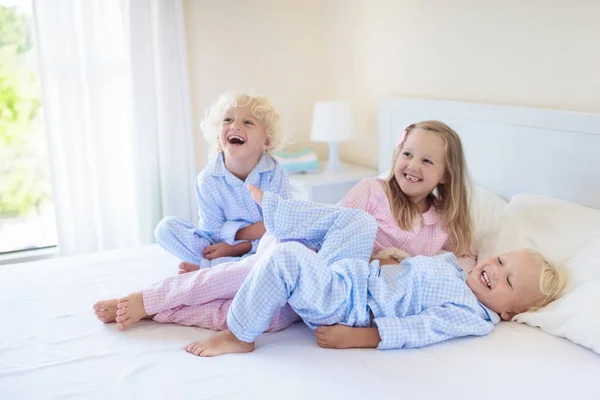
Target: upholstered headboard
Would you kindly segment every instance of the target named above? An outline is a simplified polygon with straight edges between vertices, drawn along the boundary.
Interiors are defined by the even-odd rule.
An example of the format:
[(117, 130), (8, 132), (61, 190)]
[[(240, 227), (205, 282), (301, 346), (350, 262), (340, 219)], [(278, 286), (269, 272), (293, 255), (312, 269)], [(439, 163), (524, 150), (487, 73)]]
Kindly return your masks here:
[(564, 199), (595, 208), (600, 209), (600, 114), (469, 103), (395, 97), (382, 100), (379, 107), (379, 172), (389, 170), (394, 146), (406, 125), (423, 120), (437, 119), (446, 123), (459, 133), (464, 147), (470, 174), (474, 183), (491, 190), (507, 200), (513, 195), (526, 193), (546, 195)]

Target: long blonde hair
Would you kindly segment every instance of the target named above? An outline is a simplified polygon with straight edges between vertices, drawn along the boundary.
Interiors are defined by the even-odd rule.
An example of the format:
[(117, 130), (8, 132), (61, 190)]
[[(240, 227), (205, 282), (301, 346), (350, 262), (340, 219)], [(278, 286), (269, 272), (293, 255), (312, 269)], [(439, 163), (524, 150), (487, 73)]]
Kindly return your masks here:
[(212, 153), (217, 152), (222, 152), (218, 137), (221, 122), (228, 107), (242, 107), (249, 106), (252, 114), (256, 118), (264, 124), (269, 143), (267, 153), (277, 149), (282, 145), (283, 139), (283, 132), (281, 126), (281, 120), (279, 115), (271, 103), (266, 97), (259, 95), (253, 95), (246, 93), (232, 92), (228, 92), (221, 95), (217, 101), (206, 111), (205, 116), (200, 125)]
[[(456, 132), (445, 124), (439, 121), (422, 121), (408, 126), (405, 130), (404, 137), (395, 149), (392, 161), (392, 166), (396, 164), (398, 158), (402, 152), (407, 137), (417, 128), (435, 133), (445, 141), (445, 183), (440, 183), (428, 197), (429, 202), (434, 205), (441, 214), (443, 222), (451, 244), (451, 251), (458, 257), (469, 254), (473, 238), (472, 223), (469, 211), (468, 189), (470, 185), (466, 163), (460, 138)], [(422, 216), (416, 206), (401, 189), (396, 179), (393, 167), (385, 185), (386, 192), (391, 208), (391, 212), (400, 228), (404, 230), (412, 230), (412, 226), (416, 218)]]

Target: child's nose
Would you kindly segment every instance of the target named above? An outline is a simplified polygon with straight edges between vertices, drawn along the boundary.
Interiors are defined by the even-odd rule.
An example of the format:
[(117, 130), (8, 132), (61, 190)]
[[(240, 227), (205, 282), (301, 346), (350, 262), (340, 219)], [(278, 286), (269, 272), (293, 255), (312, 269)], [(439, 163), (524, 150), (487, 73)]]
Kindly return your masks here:
[(419, 165), (417, 161), (414, 159), (412, 159), (409, 163), (408, 165), (409, 169), (413, 170), (417, 170), (419, 169)]

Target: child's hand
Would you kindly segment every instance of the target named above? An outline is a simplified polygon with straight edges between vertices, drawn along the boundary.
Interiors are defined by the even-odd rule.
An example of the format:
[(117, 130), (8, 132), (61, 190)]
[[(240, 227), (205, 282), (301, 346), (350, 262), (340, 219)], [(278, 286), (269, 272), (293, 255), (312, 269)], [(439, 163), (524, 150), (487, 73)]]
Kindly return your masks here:
[(217, 258), (230, 256), (234, 256), (233, 251), (233, 246), (226, 243), (218, 243), (213, 245), (206, 247), (202, 252), (205, 259), (212, 260)]
[(249, 184), (248, 183), (248, 188), (254, 201), (260, 206), (262, 207), (263, 192), (257, 187), (253, 185)]
[(316, 329), (315, 336), (320, 347), (327, 348), (345, 349), (350, 348), (376, 348), (381, 340), (377, 328), (358, 328), (338, 324), (331, 326), (321, 326)]
[[(390, 247), (382, 250), (376, 255), (375, 255), (374, 259), (378, 259), (382, 262), (391, 259), (396, 261), (396, 264), (400, 262), (405, 258), (409, 257), (409, 254), (404, 251), (394, 247)], [(389, 262), (384, 262), (384, 264), (389, 264)]]
[(397, 260), (394, 258), (388, 257), (390, 258), (373, 258), (370, 260), (371, 262), (374, 260), (379, 260), (379, 265), (397, 265), (399, 264), (398, 260)]
[(397, 265), (405, 258), (409, 257), (408, 253), (402, 250), (392, 247), (380, 251), (375, 257), (371, 258), (370, 261), (371, 262), (376, 259), (379, 260), (379, 265)]

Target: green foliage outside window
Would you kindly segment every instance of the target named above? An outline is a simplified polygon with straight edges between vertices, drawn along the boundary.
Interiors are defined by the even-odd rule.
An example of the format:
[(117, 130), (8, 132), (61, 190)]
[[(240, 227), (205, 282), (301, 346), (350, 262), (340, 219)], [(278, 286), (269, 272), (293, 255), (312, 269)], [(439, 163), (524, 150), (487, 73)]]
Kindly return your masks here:
[(40, 103), (38, 82), (34, 72), (35, 62), (31, 49), (31, 35), (29, 22), (23, 15), (19, 14), (17, 8), (0, 5), (0, 215), (24, 215), (34, 210), (44, 200), (49, 198), (50, 192), (48, 181), (45, 143), (39, 129), (36, 129), (36, 122), (39, 126)]

